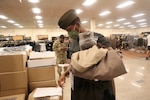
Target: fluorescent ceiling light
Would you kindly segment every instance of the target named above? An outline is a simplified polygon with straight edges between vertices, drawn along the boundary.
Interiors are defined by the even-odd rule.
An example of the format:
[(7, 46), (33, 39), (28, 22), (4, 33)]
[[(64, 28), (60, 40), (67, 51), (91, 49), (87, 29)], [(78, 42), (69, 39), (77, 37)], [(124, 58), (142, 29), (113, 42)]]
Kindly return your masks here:
[(5, 26), (1, 26), (1, 28), (8, 28)]
[(80, 23), (84, 24), (88, 22), (89, 21), (83, 21)]
[(19, 28), (25, 28), (23, 26), (19, 26)]
[(134, 17), (139, 17), (144, 15), (146, 14), (140, 13), (142, 14), (138, 14), (131, 16)]
[(125, 22), (127, 23), (122, 23), (125, 25), (131, 24), (131, 22)]
[(114, 22), (109, 21), (111, 22), (106, 22), (106, 24), (112, 24)]
[(7, 22), (12, 23), (16, 23), (12, 20), (8, 20)]
[(136, 3), (132, 1), (128, 1), (124, 3), (117, 6), (116, 8), (123, 8), (128, 6), (134, 3)]
[(20, 24), (18, 24), (16, 23), (16, 24), (13, 25), (20, 26)]
[(95, 2), (97, 1), (95, 0), (86, 0), (82, 5), (86, 6), (90, 6), (91, 5)]
[(103, 24), (98, 24), (98, 26), (103, 26)]
[(135, 22), (142, 22), (147, 20), (145, 19), (140, 19), (142, 20), (138, 20)]
[(28, 0), (28, 2), (35, 3), (39, 3), (41, 1), (37, 0)]
[(7, 19), (7, 17), (3, 15), (0, 15), (0, 18), (3, 19)]
[(37, 8), (32, 8), (33, 13), (39, 14), (40, 12), (41, 14), (41, 9)]
[(123, 21), (127, 19), (124, 18), (120, 18), (122, 19), (118, 19), (117, 21)]
[(128, 27), (134, 27), (134, 25), (128, 25)]
[(138, 25), (146, 25), (148, 23), (141, 23)]
[(37, 23), (43, 23), (43, 21), (41, 20), (37, 20)]
[(43, 26), (43, 24), (38, 24), (39, 26)]
[(99, 14), (100, 16), (104, 16), (110, 14), (112, 12), (108, 11), (105, 11)]
[(35, 16), (35, 19), (42, 19), (42, 16)]
[(19, 0), (20, 3), (22, 3), (22, 0)]
[(77, 9), (76, 12), (78, 14), (80, 14), (82, 11), (83, 10)]

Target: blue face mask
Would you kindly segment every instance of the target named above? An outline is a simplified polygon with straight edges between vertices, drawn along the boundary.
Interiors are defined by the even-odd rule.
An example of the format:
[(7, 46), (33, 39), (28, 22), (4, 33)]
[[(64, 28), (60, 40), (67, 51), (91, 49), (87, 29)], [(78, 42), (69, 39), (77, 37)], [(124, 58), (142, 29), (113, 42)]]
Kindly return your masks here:
[(75, 39), (79, 38), (78, 34), (80, 34), (76, 31), (71, 31), (69, 32), (68, 33), (68, 34), (71, 39)]

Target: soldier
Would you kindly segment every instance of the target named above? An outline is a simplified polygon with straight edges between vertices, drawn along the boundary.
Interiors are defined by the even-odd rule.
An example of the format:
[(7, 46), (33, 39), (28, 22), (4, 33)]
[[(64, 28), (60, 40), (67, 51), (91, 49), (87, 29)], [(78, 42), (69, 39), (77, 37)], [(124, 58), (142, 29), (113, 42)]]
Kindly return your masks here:
[[(99, 80), (97, 81), (93, 80), (89, 80), (74, 76), (70, 71), (69, 66), (68, 68), (60, 77), (58, 81), (59, 86), (63, 87), (65, 82), (65, 78), (70, 72), (71, 80), (71, 100), (85, 100), (83, 99), (90, 100), (115, 100), (115, 91), (114, 80), (105, 81)], [(73, 54), (74, 53), (80, 51), (79, 42), (79, 34), (82, 33), (89, 32), (89, 31), (82, 27), (80, 20), (80, 19), (77, 15), (74, 9), (70, 9), (65, 13), (61, 17), (58, 22), (59, 27), (67, 31), (70, 39), (71, 38), (72, 39), (69, 51), (70, 52)], [(110, 44), (102, 34), (96, 33), (94, 31), (94, 35), (98, 43), (110, 50), (112, 50), (112, 48), (110, 45)], [(84, 57), (83, 55), (82, 57)]]
[[(55, 40), (53, 45), (53, 49), (55, 52), (57, 59), (56, 64), (57, 62), (57, 66), (59, 64), (63, 64), (67, 63), (67, 48), (68, 48), (66, 43), (64, 43), (64, 40), (65, 36), (64, 35), (60, 35), (59, 38), (60, 39)], [(61, 75), (62, 69), (63, 68), (58, 66), (57, 71), (59, 75), (60, 77)]]

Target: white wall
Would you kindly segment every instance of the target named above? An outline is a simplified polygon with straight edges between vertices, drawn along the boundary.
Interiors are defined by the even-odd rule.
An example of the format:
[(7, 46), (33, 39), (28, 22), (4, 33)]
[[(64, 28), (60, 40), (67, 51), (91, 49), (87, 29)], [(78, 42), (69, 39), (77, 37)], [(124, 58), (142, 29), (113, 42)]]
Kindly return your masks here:
[[(36, 40), (35, 41), (37, 40), (37, 35), (47, 35), (49, 36), (49, 40), (50, 40), (52, 36), (59, 36), (61, 34), (67, 35), (67, 32), (59, 28), (51, 27), (52, 28), (44, 29), (0, 29), (0, 35), (10, 36), (19, 35), (31, 36), (32, 40)], [(108, 37), (112, 34), (140, 34), (142, 32), (150, 32), (150, 28), (142, 28), (138, 29), (95, 29), (95, 32), (97, 32), (102, 34), (107, 37)]]

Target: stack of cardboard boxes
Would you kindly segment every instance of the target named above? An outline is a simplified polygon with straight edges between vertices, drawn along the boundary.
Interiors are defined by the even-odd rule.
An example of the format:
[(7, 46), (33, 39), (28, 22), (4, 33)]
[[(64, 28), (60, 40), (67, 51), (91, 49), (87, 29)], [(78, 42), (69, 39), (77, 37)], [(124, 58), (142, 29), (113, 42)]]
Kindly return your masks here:
[[(9, 99), (16, 98), (15, 100), (25, 100), (25, 97), (28, 91), (27, 84), (27, 71), (26, 66), (27, 56), (25, 52), (19, 53), (2, 53), (0, 56), (0, 99), (2, 98), (6, 98), (3, 100), (7, 99), (5, 100)], [(18, 98), (20, 99), (17, 99)]]
[(42, 66), (44, 67), (39, 67), (27, 68), (28, 75), (28, 79), (29, 93), (28, 100), (61, 100), (59, 96), (58, 95), (56, 99), (56, 97), (54, 98), (43, 97), (40, 99), (39, 97), (38, 99), (33, 97), (34, 94), (37, 88), (46, 88), (53, 87), (57, 87), (57, 84), (55, 76), (55, 66)]
[[(29, 94), (30, 92), (28, 99), (29, 100), (35, 100), (37, 99), (33, 97), (33, 95), (35, 92), (37, 88), (42, 88), (57, 87), (56, 77), (55, 73), (56, 61), (56, 57), (54, 52), (31, 52), (29, 58), (29, 60), (27, 62), (28, 67), (27, 68), (28, 78)], [(56, 97), (54, 98), (50, 98), (44, 97), (44, 100), (46, 99), (47, 100), (60, 100), (60, 99), (59, 95), (56, 99)]]
[(60, 100), (62, 99), (61, 96), (49, 97), (42, 97), (42, 99), (38, 98), (34, 98), (33, 96), (37, 89), (38, 88), (42, 88), (57, 87), (55, 68), (56, 64), (56, 60), (55, 53), (53, 52), (34, 52), (30, 51), (30, 52), (23, 51), (21, 52), (0, 52), (0, 100), (43, 100)]
[(57, 86), (55, 78), (55, 66), (45, 66), (41, 67), (37, 67), (31, 68), (27, 68), (28, 76), (28, 80), (29, 92), (31, 92), (35, 89), (39, 87), (55, 87)]

